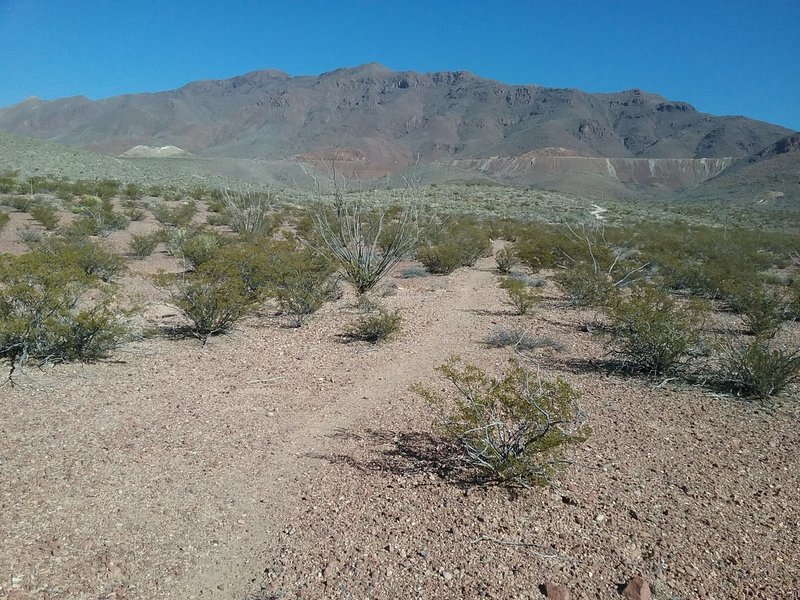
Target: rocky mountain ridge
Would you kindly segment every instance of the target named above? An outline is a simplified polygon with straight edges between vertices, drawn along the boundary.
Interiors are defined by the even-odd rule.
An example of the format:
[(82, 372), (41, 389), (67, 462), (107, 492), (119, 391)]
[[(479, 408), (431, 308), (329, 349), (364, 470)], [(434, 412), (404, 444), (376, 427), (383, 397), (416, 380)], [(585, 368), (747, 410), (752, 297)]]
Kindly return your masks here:
[[(531, 85), (509, 85), (461, 71), (432, 73), (396, 72), (374, 63), (311, 76), (292, 76), (277, 70), (256, 71), (230, 79), (199, 81), (165, 92), (125, 95), (94, 101), (81, 96), (48, 101), (33, 98), (0, 111), (0, 130), (117, 156), (139, 146), (157, 147), (175, 146), (200, 157), (302, 161), (314, 163), (334, 162), (345, 171), (363, 177), (385, 177), (415, 165), (440, 164), (535, 184), (544, 178), (557, 188), (561, 178), (603, 178), (608, 185), (664, 187), (671, 190), (694, 186), (718, 176), (738, 159), (749, 160), (794, 134), (784, 127), (737, 116), (719, 117), (697, 111), (692, 105), (635, 89), (601, 94)], [(768, 161), (775, 151), (760, 158)]]

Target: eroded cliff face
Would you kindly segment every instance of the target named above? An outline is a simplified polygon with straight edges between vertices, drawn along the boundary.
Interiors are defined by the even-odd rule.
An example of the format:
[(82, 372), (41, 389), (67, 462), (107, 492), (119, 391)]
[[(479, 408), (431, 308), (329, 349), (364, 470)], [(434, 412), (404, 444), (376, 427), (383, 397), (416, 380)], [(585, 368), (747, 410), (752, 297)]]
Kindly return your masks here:
[(657, 186), (675, 190), (693, 187), (720, 174), (734, 162), (735, 158), (604, 158), (569, 155), (565, 152), (548, 151), (531, 153), (516, 157), (492, 157), (484, 159), (466, 159), (454, 160), (449, 164), (460, 169), (477, 171), (511, 179), (530, 180), (545, 176), (578, 177), (588, 174), (599, 175), (626, 185)]

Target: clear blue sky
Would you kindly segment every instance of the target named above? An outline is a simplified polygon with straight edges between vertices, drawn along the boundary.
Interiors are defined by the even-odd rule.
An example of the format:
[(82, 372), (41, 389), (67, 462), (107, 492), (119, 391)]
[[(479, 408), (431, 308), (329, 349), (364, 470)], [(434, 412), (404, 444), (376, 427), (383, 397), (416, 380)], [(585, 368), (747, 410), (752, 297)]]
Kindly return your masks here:
[(259, 69), (276, 68), (295, 75), (320, 73), (340, 67), (378, 61), (395, 70), (464, 70), (506, 82), (577, 88), (589, 91), (616, 91), (636, 87), (694, 104), (700, 110), (716, 114), (742, 114), (800, 130), (800, 0), (638, 1), (590, 0), (543, 0), (311, 1), (65, 0), (0, 0), (0, 106), (7, 106), (34, 95), (47, 99), (82, 94), (94, 99), (124, 93), (172, 89), (193, 80), (228, 77)]

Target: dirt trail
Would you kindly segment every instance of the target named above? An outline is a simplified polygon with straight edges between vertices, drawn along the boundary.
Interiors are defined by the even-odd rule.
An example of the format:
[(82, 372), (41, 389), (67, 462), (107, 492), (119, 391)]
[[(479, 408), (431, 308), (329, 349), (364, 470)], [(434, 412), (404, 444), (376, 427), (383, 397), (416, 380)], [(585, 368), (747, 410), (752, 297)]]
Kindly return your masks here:
[(268, 318), (254, 319), (233, 337), (216, 338), (204, 349), (193, 341), (149, 340), (121, 356), (123, 363), (57, 367), (43, 372), (29, 371), (16, 388), (3, 388), (0, 406), (0, 482), (3, 486), (0, 537), (7, 540), (6, 551), (0, 553), (0, 597), (9, 589), (31, 592), (31, 597), (95, 598), (115, 593), (117, 598), (243, 598), (257, 586), (276, 535), (298, 504), (297, 493), (329, 465), (317, 457), (336, 452), (336, 434), (368, 414), (380, 419), (413, 382), (427, 379), (450, 354), (460, 353), (485, 333), (475, 323), (492, 318), (479, 311), (500, 308), (488, 258), (473, 269), (463, 269), (447, 278), (394, 279), (399, 289), (384, 302), (404, 310), (404, 327), (398, 339), (378, 348), (341, 344), (335, 335), (355, 316), (351, 297), (325, 309), (300, 331), (281, 328)]
[[(213, 565), (197, 564), (181, 582), (175, 597), (190, 597), (198, 592), (202, 598), (239, 598), (252, 591), (265, 567), (263, 562), (253, 560), (275, 540), (281, 525), (281, 514), (299, 505), (297, 495), (303, 484), (315, 479), (317, 469), (331, 468), (321, 457), (334, 454), (339, 443), (336, 433), (344, 431), (367, 414), (385, 412), (388, 399), (405, 393), (412, 384), (431, 377), (435, 367), (476, 339), (474, 313), (486, 308), (479, 304), (492, 300), (493, 277), (488, 268), (490, 261), (485, 259), (476, 269), (465, 269), (451, 277), (435, 302), (424, 302), (406, 307), (405, 322), (426, 324), (403, 342), (378, 350), (384, 357), (380, 360), (364, 360), (360, 355), (350, 356), (353, 369), (363, 366), (345, 388), (326, 398), (306, 399), (317, 405), (314, 410), (290, 414), (281, 427), (280, 442), (272, 448), (270, 462), (263, 467), (272, 481), (264, 481), (269, 493), (261, 504), (253, 537), (240, 539)], [(231, 473), (232, 486), (241, 478), (240, 474)]]

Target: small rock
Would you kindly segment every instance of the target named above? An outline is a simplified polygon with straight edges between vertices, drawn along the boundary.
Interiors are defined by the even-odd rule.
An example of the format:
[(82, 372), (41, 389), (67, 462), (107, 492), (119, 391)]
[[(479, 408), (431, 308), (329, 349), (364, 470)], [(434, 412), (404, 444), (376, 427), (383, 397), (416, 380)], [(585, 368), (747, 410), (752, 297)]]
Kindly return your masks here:
[(635, 576), (628, 582), (623, 591), (623, 597), (627, 600), (652, 600), (652, 596), (649, 584), (642, 576)]
[(445, 572), (444, 571), (443, 576), (446, 581), (449, 581), (453, 579), (453, 574), (449, 572)]
[(603, 513), (599, 514), (595, 517), (595, 521), (598, 523), (602, 523), (606, 518), (606, 517)]
[(543, 585), (543, 592), (546, 598), (554, 600), (570, 600), (570, 591), (563, 585), (551, 582), (549, 582)]

